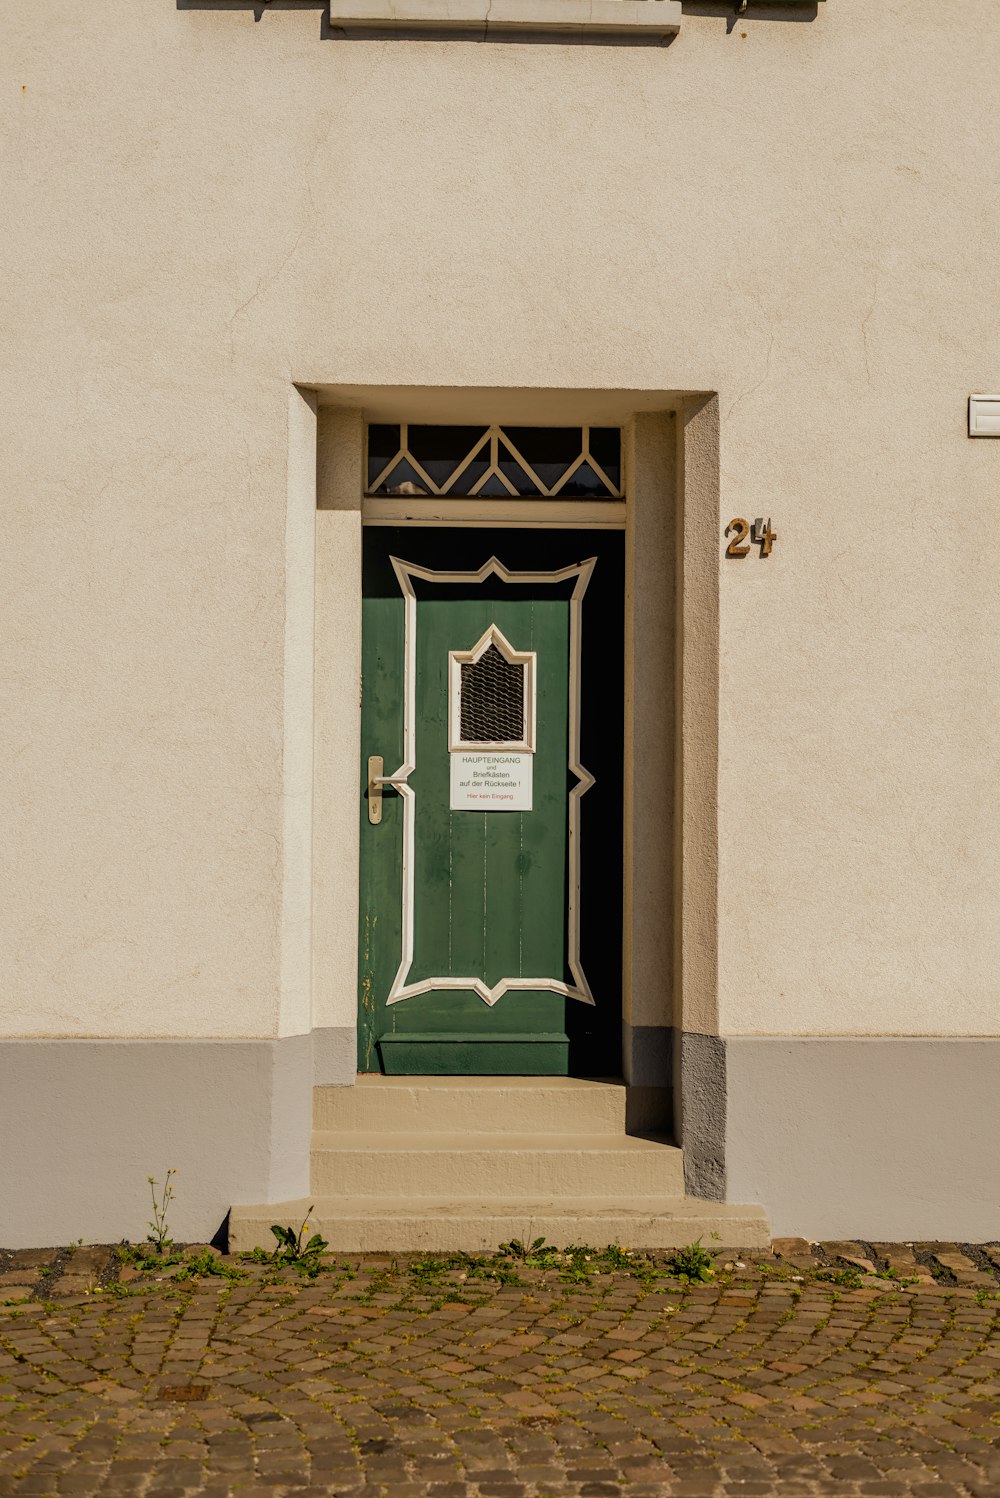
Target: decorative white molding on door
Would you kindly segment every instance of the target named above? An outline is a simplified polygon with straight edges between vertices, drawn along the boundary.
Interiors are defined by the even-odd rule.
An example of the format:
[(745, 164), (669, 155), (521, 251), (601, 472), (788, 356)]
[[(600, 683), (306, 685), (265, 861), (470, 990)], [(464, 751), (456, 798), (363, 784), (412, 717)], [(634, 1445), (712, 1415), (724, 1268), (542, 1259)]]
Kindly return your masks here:
[[(469, 651), (449, 651), (449, 751), (471, 750), (486, 752), (498, 750), (534, 753), (535, 745), (536, 710), (535, 651), (520, 652), (514, 648), (495, 624), (491, 625)], [(493, 645), (507, 662), (522, 668), (523, 688), (523, 715), (524, 735), (519, 739), (475, 740), (461, 738), (462, 666), (477, 663)]]
[[(402, 957), (386, 1002), (392, 1004), (435, 990), (473, 991), (490, 1007), (510, 990), (543, 990), (560, 993), (593, 1006), (595, 1001), (581, 964), (579, 917), (580, 889), (579, 801), (596, 781), (580, 762), (580, 673), (583, 600), (597, 557), (550, 572), (511, 572), (494, 556), (475, 572), (435, 571), (392, 556), (392, 565), (404, 597), (404, 714), (403, 763), (388, 779), (404, 800), (402, 865)], [(514, 584), (555, 584), (576, 578), (569, 602), (569, 721), (567, 766), (577, 781), (568, 794), (567, 963), (574, 982), (543, 975), (505, 978), (490, 988), (481, 977), (435, 977), (407, 983), (414, 952), (415, 792), (408, 781), (416, 767), (416, 649), (417, 601), (413, 579), (444, 585), (482, 582), (492, 575)], [(490, 642), (485, 635), (474, 649), (487, 648)]]

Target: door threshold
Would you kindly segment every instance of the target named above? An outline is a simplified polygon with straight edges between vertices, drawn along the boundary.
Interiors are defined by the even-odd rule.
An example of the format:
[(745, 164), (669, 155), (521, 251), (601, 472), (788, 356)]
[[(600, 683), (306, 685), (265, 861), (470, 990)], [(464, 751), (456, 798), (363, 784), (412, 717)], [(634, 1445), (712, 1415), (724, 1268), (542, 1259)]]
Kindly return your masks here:
[(568, 1065), (569, 1037), (561, 1032), (510, 1033), (443, 1032), (410, 1032), (382, 1035), (376, 1046), (386, 1075), (542, 1075), (546, 1076), (565, 1075)]

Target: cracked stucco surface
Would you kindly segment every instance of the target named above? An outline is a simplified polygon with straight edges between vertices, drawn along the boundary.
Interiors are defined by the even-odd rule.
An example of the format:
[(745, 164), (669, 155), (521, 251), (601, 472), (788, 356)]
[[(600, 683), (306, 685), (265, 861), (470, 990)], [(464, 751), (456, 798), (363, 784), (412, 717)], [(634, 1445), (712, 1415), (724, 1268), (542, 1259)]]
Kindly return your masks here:
[(966, 394), (997, 385), (995, 254), (1000, 222), (995, 122), (1000, 25), (994, 0), (837, 0), (798, 22), (689, 15), (669, 48), (328, 40), (317, 9), (214, 11), (113, 1), (73, 8), (7, 0), (0, 67), (2, 451), (4, 484), (0, 780), (4, 833), (0, 1032), (66, 1035), (272, 1035), (281, 1027), (282, 941), (302, 937), (281, 907), (288, 853), (282, 777), (288, 397), (291, 382), (718, 390), (722, 413), (722, 525), (733, 515), (770, 515), (779, 539), (772, 558), (722, 566), (719, 1023), (727, 1033), (997, 1033), (999, 804), (991, 786), (1000, 745), (996, 700), (1000, 615), (992, 544), (1000, 447), (964, 438)]

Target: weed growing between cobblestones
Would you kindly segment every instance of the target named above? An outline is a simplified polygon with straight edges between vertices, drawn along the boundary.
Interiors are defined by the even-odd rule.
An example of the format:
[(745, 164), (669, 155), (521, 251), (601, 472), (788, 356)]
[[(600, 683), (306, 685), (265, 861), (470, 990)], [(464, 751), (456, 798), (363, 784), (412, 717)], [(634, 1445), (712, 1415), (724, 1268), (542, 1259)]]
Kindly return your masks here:
[[(570, 1285), (589, 1286), (597, 1276), (622, 1272), (648, 1286), (671, 1271), (665, 1266), (660, 1266), (652, 1256), (624, 1249), (616, 1243), (599, 1250), (587, 1245), (572, 1245), (559, 1249), (540, 1238), (527, 1245), (517, 1239), (502, 1243), (495, 1254), (456, 1253), (426, 1255), (408, 1265), (407, 1272), (412, 1285), (424, 1288), (440, 1285), (444, 1276), (452, 1275), (457, 1284), (475, 1280), (489, 1280), (510, 1288), (523, 1285), (522, 1271), (540, 1271), (553, 1274), (558, 1282)], [(386, 1273), (399, 1273), (394, 1264)]]
[(167, 1214), (174, 1195), (172, 1179), (177, 1173), (177, 1168), (169, 1167), (164, 1178), (162, 1198), (157, 1197), (157, 1183), (153, 1176), (146, 1177), (151, 1191), (153, 1217), (147, 1225), (151, 1229), (146, 1239), (155, 1249), (161, 1255), (172, 1247), (173, 1241), (169, 1234)]
[(115, 1257), (121, 1264), (134, 1267), (143, 1272), (160, 1272), (164, 1269), (181, 1263), (184, 1256), (180, 1250), (170, 1251), (159, 1250), (148, 1243), (134, 1245), (124, 1241), (115, 1247)]
[(893, 1267), (888, 1267), (879, 1271), (879, 1277), (883, 1279), (892, 1281), (904, 1287), (908, 1287), (920, 1283), (916, 1278), (907, 1276), (897, 1269)]
[[(502, 1275), (491, 1275), (469, 1255), (457, 1254), (425, 1257), (407, 1266), (410, 1285), (413, 1291), (465, 1303), (461, 1287), (466, 1285), (470, 1280), (496, 1278), (500, 1284), (522, 1284), (520, 1277), (514, 1272)], [(455, 1284), (453, 1288), (444, 1283), (448, 1275), (454, 1276)]]
[(699, 1239), (675, 1251), (668, 1259), (666, 1265), (667, 1273), (681, 1282), (687, 1284), (706, 1283), (714, 1279), (715, 1271), (712, 1255), (703, 1248)]
[(271, 1252), (258, 1247), (242, 1257), (248, 1262), (272, 1265), (279, 1268), (292, 1268), (308, 1278), (316, 1278), (324, 1267), (323, 1256), (330, 1245), (317, 1231), (307, 1240), (305, 1236), (313, 1206), (311, 1204), (297, 1231), (294, 1226), (272, 1225), (271, 1232), (277, 1243)]
[(817, 1280), (834, 1284), (847, 1288), (854, 1289), (862, 1288), (864, 1282), (864, 1277), (859, 1269), (852, 1267), (838, 1269), (828, 1269), (824, 1268), (817, 1271), (816, 1276)]
[(204, 1276), (212, 1276), (224, 1278), (231, 1283), (244, 1282), (249, 1279), (249, 1273), (237, 1266), (229, 1263), (207, 1247), (197, 1254), (186, 1259), (175, 1278), (176, 1282)]
[(276, 1240), (273, 1261), (279, 1264), (292, 1266), (312, 1276), (320, 1272), (322, 1256), (329, 1246), (319, 1233), (314, 1233), (307, 1241), (305, 1235), (313, 1207), (311, 1204), (298, 1230), (288, 1226), (272, 1225), (271, 1231)]

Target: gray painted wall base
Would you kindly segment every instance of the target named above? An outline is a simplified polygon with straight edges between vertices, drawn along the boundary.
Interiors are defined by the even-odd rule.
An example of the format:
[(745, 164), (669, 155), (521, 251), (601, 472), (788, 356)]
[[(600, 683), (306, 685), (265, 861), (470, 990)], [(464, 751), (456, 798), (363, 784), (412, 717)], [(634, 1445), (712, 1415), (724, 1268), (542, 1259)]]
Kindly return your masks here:
[(767, 1208), (776, 1235), (897, 1241), (930, 1240), (997, 1241), (1000, 1234), (1000, 1039), (738, 1037), (725, 1040), (727, 1104), (726, 1196), (731, 1201), (759, 1202)]
[[(1000, 1239), (1000, 1039), (933, 1037), (722, 1037), (686, 1033), (673, 1039), (675, 1136), (683, 1147), (686, 1192), (702, 1198), (761, 1204), (769, 1214), (774, 1232), (811, 1238), (862, 1238), (888, 1241), (943, 1240), (987, 1241)], [(647, 1068), (658, 1049), (646, 1051)]]
[(81, 1237), (86, 1241), (144, 1240), (150, 1215), (148, 1176), (161, 1181), (168, 1166), (178, 1167), (169, 1225), (177, 1240), (202, 1241), (215, 1235), (230, 1206), (237, 1202), (280, 1201), (304, 1195), (309, 1189), (312, 1069), (312, 1037), (305, 1035), (276, 1040), (184, 1041), (13, 1040), (0, 1043), (0, 1243), (7, 1248), (62, 1245)]
[[(642, 1027), (626, 1035), (636, 1131), (663, 1113), (671, 1064), (675, 1070), (675, 1106), (690, 1195), (764, 1205), (776, 1233), (821, 1238), (1000, 1240), (1000, 1039), (714, 1037)], [(170, 1226), (179, 1240), (202, 1240), (215, 1234), (232, 1204), (291, 1200), (308, 1194), (313, 1082), (351, 1084), (355, 1075), (353, 1031), (332, 1029), (280, 1040), (178, 1041), (15, 1040), (0, 1043), (0, 1244), (8, 1248), (145, 1237), (150, 1216), (147, 1177), (179, 1167)]]
[(726, 1042), (719, 1037), (687, 1032), (678, 1036), (675, 1041), (675, 1125), (677, 1136), (684, 1150), (685, 1188), (688, 1194), (711, 1200), (736, 1200), (727, 1186), (726, 1158), (727, 1062)]

